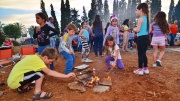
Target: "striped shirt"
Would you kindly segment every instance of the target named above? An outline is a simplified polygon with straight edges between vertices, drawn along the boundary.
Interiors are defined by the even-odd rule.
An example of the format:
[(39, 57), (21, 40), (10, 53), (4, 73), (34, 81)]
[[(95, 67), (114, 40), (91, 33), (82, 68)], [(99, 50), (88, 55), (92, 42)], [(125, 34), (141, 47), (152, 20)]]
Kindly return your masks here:
[(154, 23), (152, 23), (153, 35), (153, 37), (160, 37), (165, 36), (165, 35), (160, 28), (158, 24)]

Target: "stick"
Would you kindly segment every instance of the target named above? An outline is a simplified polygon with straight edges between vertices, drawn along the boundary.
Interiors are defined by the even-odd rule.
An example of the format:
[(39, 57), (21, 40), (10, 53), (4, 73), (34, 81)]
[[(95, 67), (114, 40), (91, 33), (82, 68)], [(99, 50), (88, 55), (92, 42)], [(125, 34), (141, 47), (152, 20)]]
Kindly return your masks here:
[(112, 71), (115, 66), (113, 67), (112, 67), (108, 73), (106, 74), (108, 74)]

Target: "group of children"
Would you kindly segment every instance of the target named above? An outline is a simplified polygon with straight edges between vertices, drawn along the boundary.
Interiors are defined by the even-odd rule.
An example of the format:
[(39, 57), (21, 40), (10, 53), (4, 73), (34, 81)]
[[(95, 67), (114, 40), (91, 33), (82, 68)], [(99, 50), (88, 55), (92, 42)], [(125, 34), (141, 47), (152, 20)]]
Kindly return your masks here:
[[(49, 69), (46, 65), (50, 65), (56, 60), (58, 56), (58, 52), (53, 48), (49, 48), (49, 38), (51, 35), (58, 34), (57, 31), (50, 27), (45, 24), (46, 20), (46, 16), (42, 13), (36, 13), (36, 20), (40, 27), (36, 27), (35, 31), (34, 38), (37, 38), (38, 42), (38, 47), (39, 55), (35, 55), (27, 56), (15, 65), (12, 70), (9, 76), (8, 81), (8, 86), (13, 89), (17, 89), (17, 93), (22, 93), (31, 90), (29, 86), (31, 82), (35, 80), (35, 89), (33, 98), (34, 100), (45, 99), (52, 97), (52, 93), (43, 92), (41, 89), (42, 82), (44, 77), (44, 73), (51, 76), (63, 78), (75, 77), (75, 75), (72, 71), (74, 67), (74, 63), (76, 59), (74, 53), (72, 46), (72, 40), (73, 36), (77, 30), (76, 26), (73, 24), (68, 24), (66, 28), (67, 31), (62, 38), (61, 42), (58, 49), (59, 53), (66, 58), (66, 63), (65, 74), (62, 74), (55, 71)], [(149, 12), (148, 6), (146, 3), (142, 3), (137, 6), (136, 16), (139, 17), (137, 26), (132, 31), (137, 32), (137, 36), (138, 64), (138, 69), (133, 72), (136, 74), (141, 75), (145, 74), (149, 74), (148, 65), (148, 60), (146, 54), (148, 44), (149, 36), (148, 38), (149, 28), (148, 14)], [(109, 55), (105, 58), (106, 64), (106, 71), (108, 71), (113, 67), (117, 66), (119, 69), (123, 69), (124, 67), (120, 53), (119, 42), (119, 37), (120, 35), (118, 27), (118, 19), (115, 15), (110, 18), (111, 23), (107, 29), (106, 35), (104, 38), (103, 44), (106, 48), (106, 54)], [(151, 23), (150, 30), (153, 29), (153, 36), (151, 44), (153, 46), (154, 68), (155, 64), (162, 67), (161, 60), (164, 54), (165, 42), (165, 36), (169, 31), (168, 25), (166, 19), (166, 14), (163, 12), (158, 12), (155, 17), (152, 25)], [(90, 49), (88, 43), (89, 37), (88, 33), (86, 29), (87, 24), (83, 21), (81, 30), (79, 36), (82, 42), (82, 62), (86, 61), (87, 62), (93, 62), (89, 59), (89, 55)], [(160, 46), (160, 55), (157, 60), (157, 56), (158, 46)], [(52, 31), (53, 32), (50, 36), (48, 31)]]

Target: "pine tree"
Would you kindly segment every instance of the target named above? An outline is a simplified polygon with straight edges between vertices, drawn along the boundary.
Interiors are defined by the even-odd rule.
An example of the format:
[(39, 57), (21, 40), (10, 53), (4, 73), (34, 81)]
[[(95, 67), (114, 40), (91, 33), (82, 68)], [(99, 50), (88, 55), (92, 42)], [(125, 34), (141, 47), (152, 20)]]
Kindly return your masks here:
[(103, 21), (104, 17), (103, 19), (103, 14), (102, 9), (103, 11), (103, 5), (102, 0), (97, 0), (98, 4), (98, 10), (97, 14), (100, 15), (100, 16)]
[(89, 22), (92, 23), (95, 17), (96, 14), (97, 16), (97, 4), (96, 0), (92, 0), (91, 7), (90, 11), (88, 12)]
[(119, 14), (119, 18), (118, 16), (119, 20), (119, 23), (122, 24), (123, 22), (127, 17), (126, 13), (127, 15), (126, 11), (127, 12), (126, 6), (127, 4), (125, 0), (121, 0), (119, 3), (119, 7), (118, 8), (120, 9)]
[(81, 24), (81, 20), (79, 18), (80, 15), (78, 15), (78, 9), (77, 11), (74, 7), (72, 10), (71, 8), (71, 18), (70, 16), (72, 23), (76, 25), (76, 27), (80, 29), (81, 27), (80, 22)]
[(104, 3), (104, 23), (107, 24), (105, 23), (110, 22), (110, 16), (109, 9), (108, 0), (105, 0)]
[(171, 0), (170, 7), (169, 7), (168, 20), (170, 24), (173, 23), (174, 19), (174, 8), (175, 10), (174, 4), (174, 0)]
[(65, 7), (65, 14), (66, 12), (65, 17), (65, 24), (67, 25), (71, 22), (70, 15), (70, 7), (69, 0), (66, 0)]
[(128, 0), (127, 11), (128, 15), (129, 15), (128, 17), (131, 21), (132, 9), (132, 0)]
[(113, 5), (113, 14), (119, 15), (118, 14), (118, 0), (114, 0)]
[(88, 20), (88, 19), (86, 11), (85, 6), (83, 6), (83, 16), (81, 18), (84, 23), (84, 21), (87, 22)]
[(54, 19), (54, 25), (57, 31), (58, 30), (59, 32), (59, 25), (57, 21), (54, 9), (52, 4), (50, 5), (51, 9), (51, 14)]
[(179, 14), (180, 8), (180, 0), (179, 0), (175, 8), (175, 14), (174, 12), (175, 18), (176, 19), (173, 19), (178, 21), (178, 26), (180, 26), (180, 12)]
[(136, 16), (134, 12), (136, 11), (136, 6), (137, 2), (134, 0), (132, 0), (131, 14), (131, 21), (130, 19), (131, 25), (130, 26), (131, 28), (135, 27), (136, 21)]
[(46, 11), (45, 8), (45, 4), (43, 0), (41, 0), (41, 10), (46, 16), (48, 21), (48, 16)]
[(161, 11), (161, 0), (151, 0), (151, 20), (149, 21), (153, 22), (154, 17), (157, 12)]
[(141, 2), (141, 0), (136, 0), (136, 8)]
[(64, 0), (61, 0), (61, 31), (65, 31), (64, 30), (66, 26), (65, 19), (65, 7)]

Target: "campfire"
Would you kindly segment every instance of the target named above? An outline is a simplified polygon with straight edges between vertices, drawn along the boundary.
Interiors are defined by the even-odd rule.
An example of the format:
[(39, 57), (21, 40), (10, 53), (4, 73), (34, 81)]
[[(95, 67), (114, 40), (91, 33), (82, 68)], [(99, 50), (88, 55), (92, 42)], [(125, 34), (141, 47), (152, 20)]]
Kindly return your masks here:
[(108, 78), (100, 78), (96, 75), (96, 71), (93, 67), (93, 70), (89, 69), (84, 70), (80, 71), (77, 71), (76, 76), (77, 74), (77, 76), (74, 82), (68, 84), (68, 87), (73, 90), (79, 90), (81, 92), (85, 92), (87, 88), (93, 88), (93, 91), (96, 92), (102, 92), (109, 91), (111, 85), (112, 85), (111, 79), (108, 75)]

